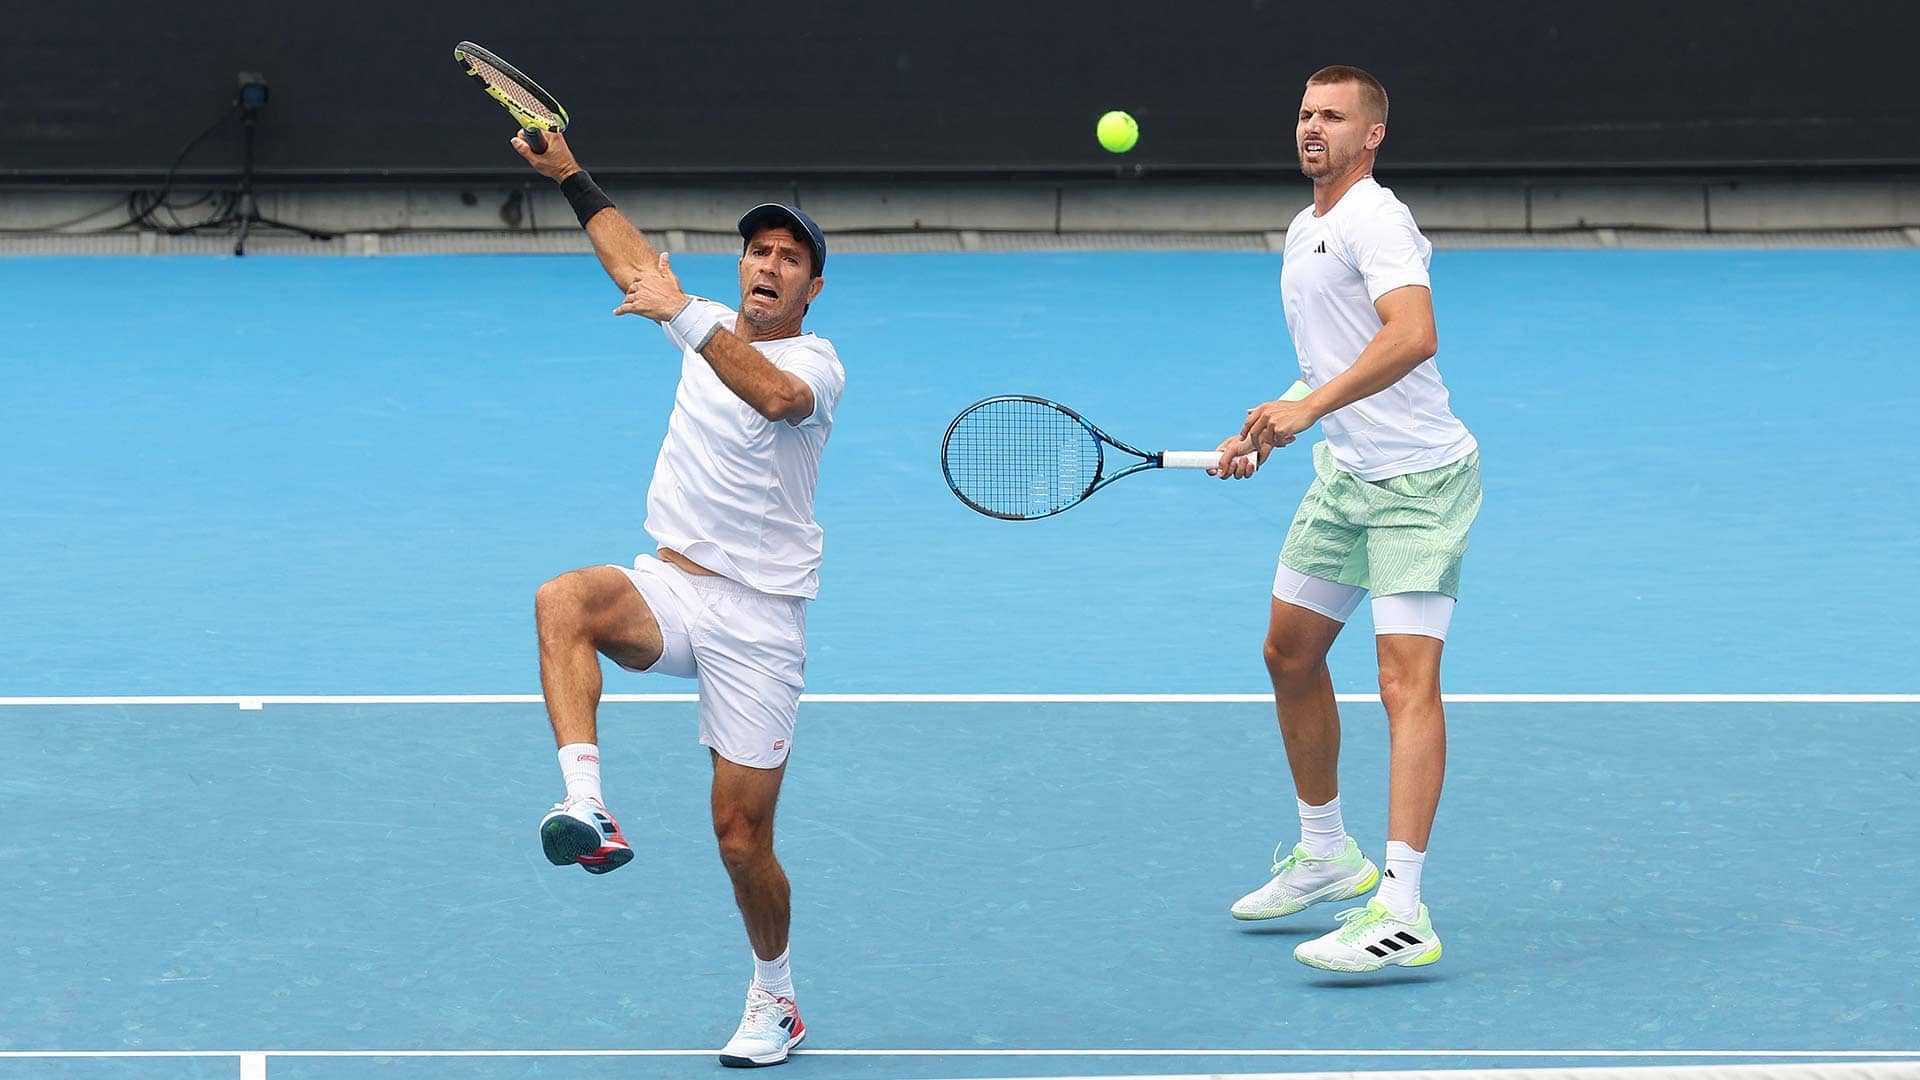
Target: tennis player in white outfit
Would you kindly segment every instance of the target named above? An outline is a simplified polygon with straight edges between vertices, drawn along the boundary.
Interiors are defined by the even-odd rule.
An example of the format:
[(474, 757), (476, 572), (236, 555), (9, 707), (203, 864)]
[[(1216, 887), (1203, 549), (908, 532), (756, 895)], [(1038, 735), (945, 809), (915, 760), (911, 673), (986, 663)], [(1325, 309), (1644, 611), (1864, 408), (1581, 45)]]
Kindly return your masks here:
[(757, 205), (740, 218), (739, 309), (685, 294), (668, 263), (578, 166), (563, 135), (548, 134), (549, 148), (536, 156), (518, 135), (512, 145), (540, 173), (559, 182), (610, 278), (627, 292), (615, 315), (635, 314), (657, 321), (682, 359), (674, 405), (648, 490), (646, 528), (657, 549), (626, 566), (597, 566), (562, 574), (540, 586), (536, 598), (541, 680), (568, 794), (540, 823), (541, 844), (550, 861), (604, 874), (629, 862), (634, 854), (602, 800), (596, 714), (603, 682), (597, 653), (630, 670), (698, 680), (700, 742), (709, 748), (713, 769), (711, 801), (716, 838), (753, 948), (755, 969), (742, 1022), (719, 1056), (729, 1066), (778, 1065), (805, 1036), (789, 966), (790, 889), (772, 844), (776, 804), (793, 738), (806, 658), (806, 606), (817, 594), (823, 535), (812, 514), (819, 467), (846, 376), (831, 343), (801, 329), (803, 318), (824, 285), (825, 237), (805, 212), (779, 204)]
[[(1318, 421), (1326, 440), (1312, 448), (1316, 477), (1295, 515), (1279, 557), (1264, 651), (1295, 788), (1302, 839), (1273, 864), (1270, 882), (1231, 905), (1234, 918), (1253, 921), (1290, 917), (1316, 904), (1372, 897), (1338, 915), (1341, 927), (1295, 948), (1296, 959), (1320, 970), (1354, 972), (1436, 963), (1443, 950), (1422, 895), (1421, 878), (1444, 775), (1446, 742), (1439, 667), (1457, 596), (1469, 530), (1483, 502), (1477, 440), (1454, 414), (1436, 362), (1437, 340), (1429, 274), (1431, 247), (1406, 207), (1370, 175), (1386, 130), (1388, 95), (1373, 75), (1338, 65), (1314, 73), (1305, 88), (1295, 133), (1303, 173), (1313, 181), (1314, 200), (1288, 226), (1281, 286), (1284, 311), (1309, 395), (1263, 403), (1250, 410), (1240, 434), (1223, 442), (1217, 474), (1240, 478)], [(1380, 685), (1391, 733), (1386, 869), (1382, 873), (1345, 831), (1337, 781), (1341, 725), (1325, 657), (1346, 620), (1371, 590)]]

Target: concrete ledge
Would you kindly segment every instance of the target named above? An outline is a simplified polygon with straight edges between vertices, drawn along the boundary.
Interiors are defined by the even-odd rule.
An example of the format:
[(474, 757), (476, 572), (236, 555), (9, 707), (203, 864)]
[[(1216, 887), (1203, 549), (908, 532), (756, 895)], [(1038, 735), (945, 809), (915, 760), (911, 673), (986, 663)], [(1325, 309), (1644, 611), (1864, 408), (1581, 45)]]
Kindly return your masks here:
[(1411, 211), (1422, 230), (1466, 229), (1479, 230), (1525, 230), (1528, 226), (1526, 189), (1518, 184), (1473, 183), (1469, 184), (1437, 184), (1425, 182), (1394, 183), (1387, 177), (1384, 182)]
[(1598, 228), (1660, 228), (1704, 231), (1707, 227), (1707, 198), (1703, 185), (1619, 185), (1550, 183), (1531, 186), (1530, 227), (1537, 229)]
[[(743, 210), (762, 201), (788, 201), (808, 209), (835, 237), (890, 234), (889, 250), (1050, 249), (1046, 236), (1081, 237), (1068, 243), (1083, 249), (1095, 234), (1114, 233), (1117, 247), (1278, 250), (1290, 219), (1311, 200), (1306, 181), (1285, 176), (1268, 181), (1197, 181), (951, 182), (807, 180), (783, 184), (619, 185), (609, 191), (624, 212), (668, 251), (737, 251), (736, 221)], [(1650, 246), (1689, 241), (1662, 237), (1785, 234), (1787, 243), (1906, 244), (1902, 229), (1920, 230), (1920, 177), (1834, 177), (1810, 181), (1536, 180), (1399, 181), (1383, 177), (1440, 246), (1455, 246), (1465, 233), (1479, 246)], [(413, 233), (529, 238), (521, 250), (548, 250), (552, 235), (576, 232), (572, 213), (553, 184), (535, 183), (430, 186), (368, 185), (265, 190), (258, 194), (259, 210), (269, 217), (328, 231), (372, 236), (349, 254), (382, 254), (418, 249), (400, 237)], [(0, 229), (12, 232), (0, 250), (119, 250), (113, 236), (140, 232), (127, 226), (125, 190), (0, 188)], [(156, 222), (198, 222), (225, 197), (196, 189), (179, 191), (177, 217), (156, 211)], [(132, 251), (197, 250), (184, 239), (151, 229)], [(264, 231), (255, 233), (261, 251), (284, 241)], [(910, 234), (928, 237), (913, 248), (897, 237)], [(295, 249), (317, 251), (303, 240), (284, 239)], [(36, 234), (51, 244), (27, 243)]]
[(1710, 228), (1715, 229), (1787, 229), (1892, 228), (1920, 223), (1920, 180), (1888, 179), (1804, 182), (1746, 181), (1717, 185), (1709, 189)]
[(110, 226), (126, 218), (127, 191), (37, 191), (0, 188), (0, 228), (11, 230), (39, 230), (61, 225), (77, 231)]
[[(841, 232), (834, 237), (836, 255), (971, 252), (1246, 251), (1279, 256), (1271, 234), (1256, 232), (1001, 232), (920, 230), (899, 232)], [(1437, 230), (1429, 235), (1439, 250), (1555, 249), (1798, 248), (1920, 248), (1920, 228), (1905, 229), (1784, 231), (1708, 233), (1667, 230), (1584, 229), (1536, 232)], [(271, 230), (254, 230), (246, 247), (249, 256), (316, 255), (360, 257), (465, 254), (552, 254), (591, 258), (591, 249), (580, 229), (412, 231), (397, 233), (347, 232), (326, 243)], [(0, 235), (0, 257), (43, 255), (232, 255), (233, 229), (177, 236), (148, 232), (123, 232), (98, 235)], [(740, 249), (737, 234), (670, 230), (655, 237), (676, 253), (733, 255)]]
[(797, 185), (798, 205), (816, 219), (824, 230), (958, 230), (962, 229), (1050, 231), (1056, 228), (1060, 197), (1056, 185), (995, 185), (936, 184), (893, 187), (802, 184)]
[(1311, 201), (1311, 187), (1304, 181), (1272, 184), (1178, 182), (1166, 183), (1119, 182), (1062, 186), (1058, 232), (1129, 231), (1259, 231), (1284, 229), (1294, 215)]

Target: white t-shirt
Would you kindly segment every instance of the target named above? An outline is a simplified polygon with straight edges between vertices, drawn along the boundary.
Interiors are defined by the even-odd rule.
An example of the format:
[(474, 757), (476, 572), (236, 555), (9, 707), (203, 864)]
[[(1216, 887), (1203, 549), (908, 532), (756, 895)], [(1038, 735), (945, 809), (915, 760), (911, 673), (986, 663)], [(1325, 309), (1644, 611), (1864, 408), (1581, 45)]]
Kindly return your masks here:
[[(751, 343), (776, 366), (801, 378), (813, 392), (814, 412), (799, 424), (767, 420), (734, 393), (670, 325), (661, 324), (669, 339), (684, 352), (681, 376), (648, 493), (645, 529), (659, 545), (679, 552), (697, 564), (768, 594), (816, 598), (824, 532), (814, 521), (813, 504), (821, 458), (845, 382), (845, 372), (831, 343), (810, 333), (791, 338)], [(713, 301), (693, 299), (731, 331), (736, 312)]]
[[(1302, 378), (1315, 389), (1351, 368), (1383, 324), (1373, 304), (1388, 291), (1407, 286), (1429, 287), (1430, 243), (1419, 231), (1408, 208), (1370, 176), (1356, 182), (1324, 216), (1316, 217), (1310, 205), (1294, 218), (1286, 234), (1281, 290), (1288, 327), (1296, 348)], [(1389, 388), (1326, 415), (1320, 423), (1336, 466), (1367, 481), (1436, 468), (1460, 460), (1477, 448), (1475, 438), (1451, 412), (1448, 393), (1434, 360), (1428, 359)]]

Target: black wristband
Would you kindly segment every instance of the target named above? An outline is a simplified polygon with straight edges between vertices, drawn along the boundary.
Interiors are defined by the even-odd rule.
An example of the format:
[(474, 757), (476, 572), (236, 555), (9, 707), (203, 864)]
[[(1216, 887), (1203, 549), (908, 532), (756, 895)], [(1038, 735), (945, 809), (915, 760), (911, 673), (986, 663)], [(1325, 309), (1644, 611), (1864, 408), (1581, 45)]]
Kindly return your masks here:
[(586, 170), (578, 170), (560, 183), (560, 190), (574, 211), (580, 224), (584, 227), (593, 216), (601, 210), (612, 208), (615, 204), (598, 186)]

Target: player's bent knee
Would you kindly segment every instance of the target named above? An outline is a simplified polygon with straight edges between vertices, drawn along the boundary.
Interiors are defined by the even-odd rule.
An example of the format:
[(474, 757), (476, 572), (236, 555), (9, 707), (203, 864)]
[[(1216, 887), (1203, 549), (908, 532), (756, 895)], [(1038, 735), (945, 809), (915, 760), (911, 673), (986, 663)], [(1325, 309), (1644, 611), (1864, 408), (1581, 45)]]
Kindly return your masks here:
[(536, 622), (543, 635), (564, 635), (578, 632), (584, 627), (586, 610), (583, 593), (576, 578), (577, 570), (546, 581), (536, 590), (535, 603)]
[(536, 619), (543, 638), (553, 639), (586, 637), (598, 648), (625, 654), (646, 654), (646, 666), (659, 656), (658, 628), (644, 600), (619, 569), (608, 567), (597, 567), (567, 572), (541, 585), (536, 592)]
[(617, 597), (632, 590), (623, 579), (609, 579), (599, 574), (601, 567), (566, 572), (542, 584), (535, 594), (536, 618), (544, 625), (549, 623), (558, 628), (584, 630), (591, 626), (598, 613), (618, 602)]

